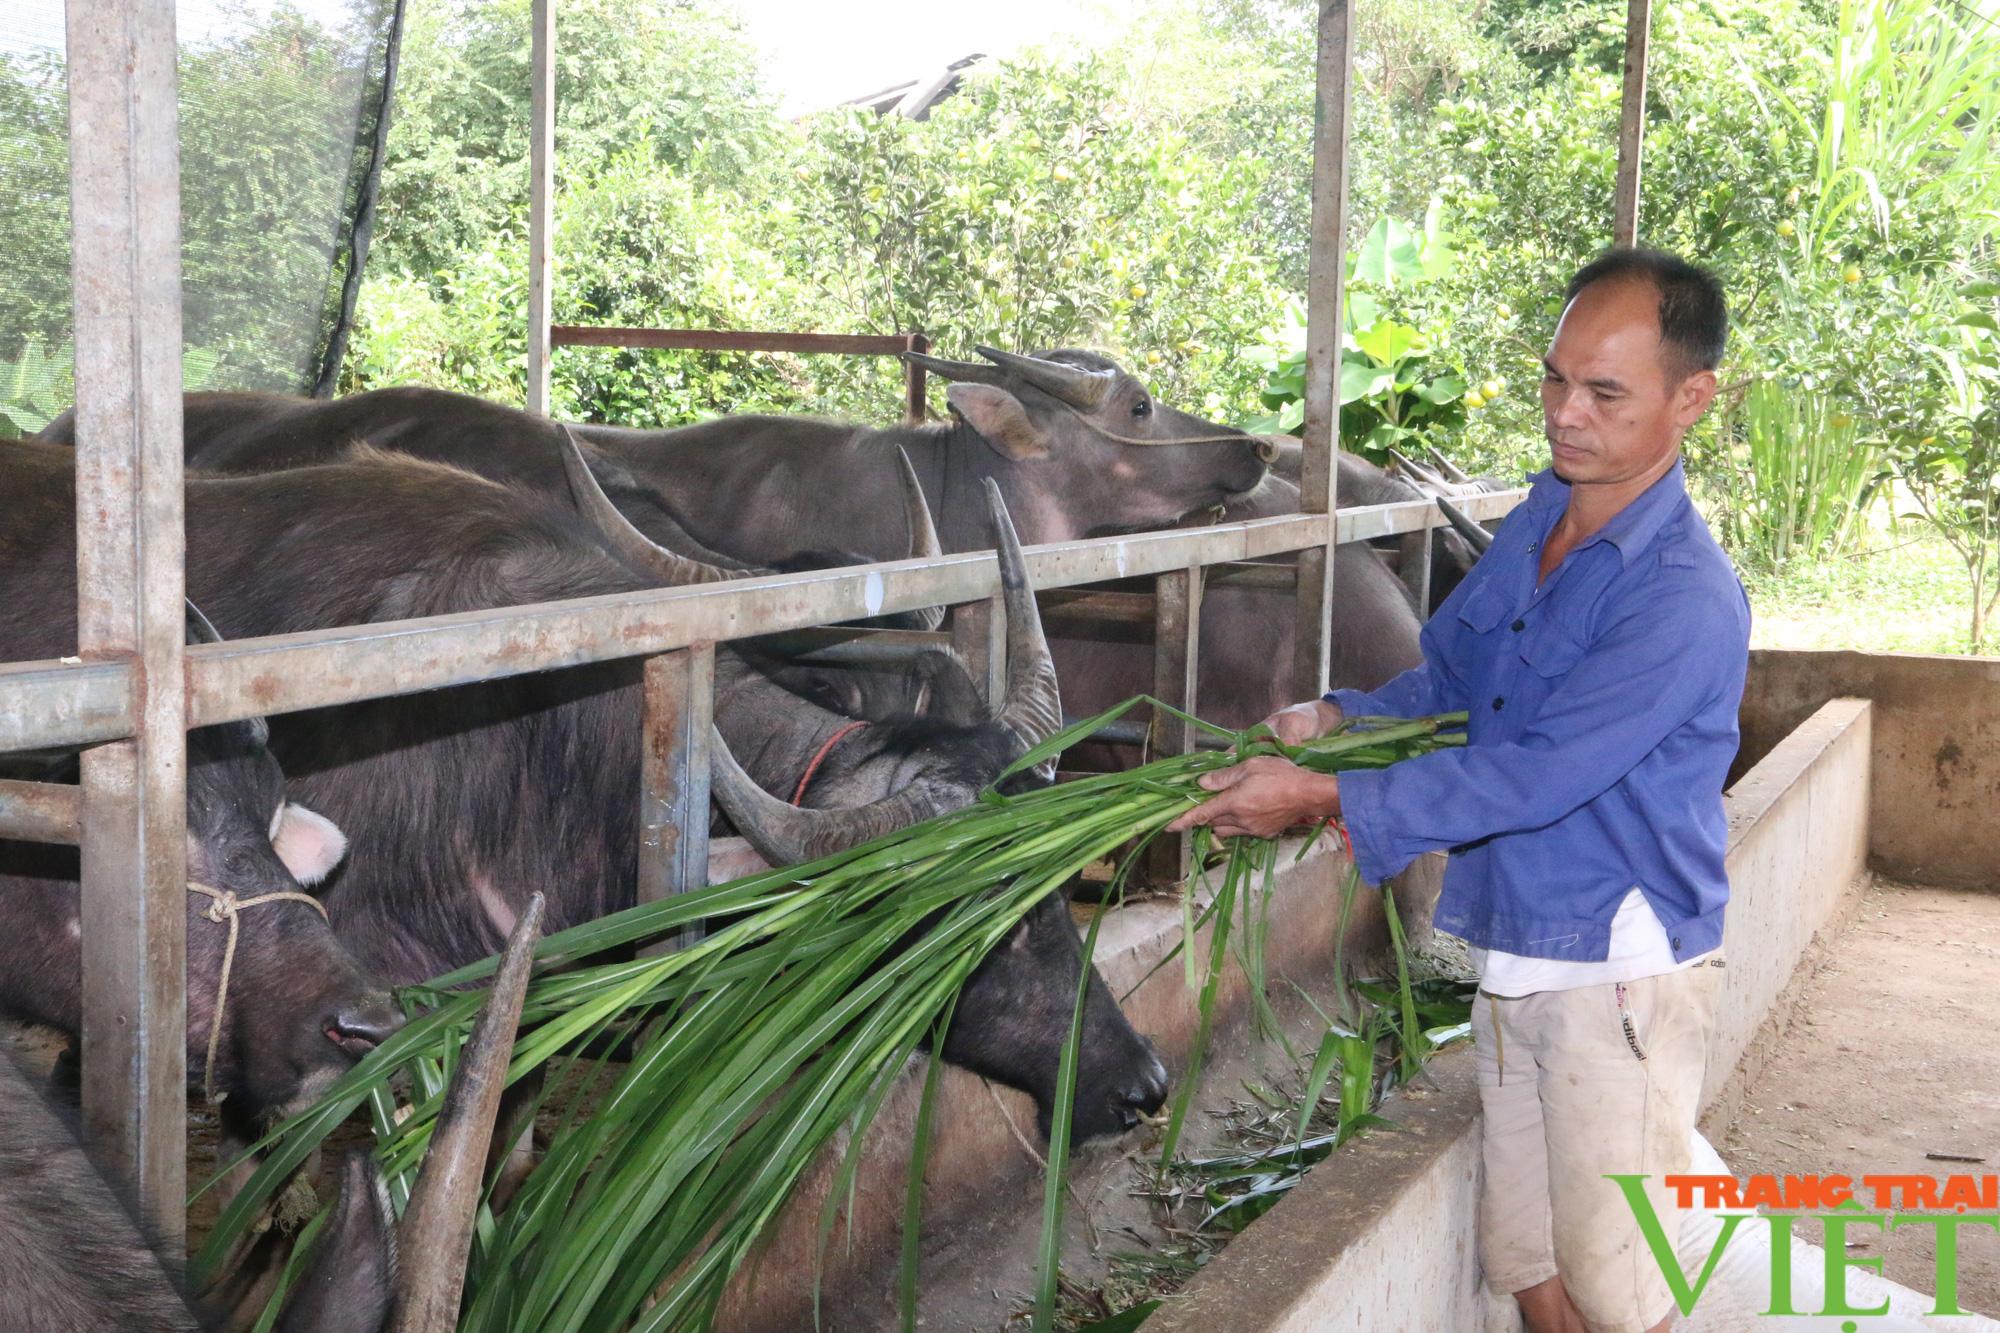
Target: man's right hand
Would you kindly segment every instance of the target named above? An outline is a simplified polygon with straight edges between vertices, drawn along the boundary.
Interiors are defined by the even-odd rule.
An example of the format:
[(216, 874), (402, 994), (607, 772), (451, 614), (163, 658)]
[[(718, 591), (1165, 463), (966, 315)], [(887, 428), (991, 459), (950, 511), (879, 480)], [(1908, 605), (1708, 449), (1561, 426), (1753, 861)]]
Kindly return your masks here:
[(1259, 724), (1269, 729), (1280, 742), (1289, 745), (1300, 745), (1328, 734), (1342, 721), (1343, 715), (1339, 706), (1324, 700), (1313, 700), (1282, 708)]

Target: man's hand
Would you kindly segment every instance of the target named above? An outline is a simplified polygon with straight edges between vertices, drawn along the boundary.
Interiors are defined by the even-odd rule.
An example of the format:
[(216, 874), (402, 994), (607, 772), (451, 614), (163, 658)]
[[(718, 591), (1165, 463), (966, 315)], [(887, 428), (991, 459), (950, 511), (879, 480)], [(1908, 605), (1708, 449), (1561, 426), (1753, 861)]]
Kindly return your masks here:
[(1198, 826), (1208, 826), (1218, 836), (1274, 837), (1291, 826), (1318, 822), (1339, 812), (1339, 788), (1336, 776), (1314, 773), (1276, 756), (1261, 756), (1202, 776), (1200, 786), (1220, 794), (1183, 814), (1166, 827), (1172, 833)]
[(1312, 700), (1283, 708), (1266, 718), (1260, 725), (1269, 729), (1279, 741), (1287, 745), (1300, 745), (1328, 734), (1341, 722), (1343, 715), (1339, 706), (1324, 700)]

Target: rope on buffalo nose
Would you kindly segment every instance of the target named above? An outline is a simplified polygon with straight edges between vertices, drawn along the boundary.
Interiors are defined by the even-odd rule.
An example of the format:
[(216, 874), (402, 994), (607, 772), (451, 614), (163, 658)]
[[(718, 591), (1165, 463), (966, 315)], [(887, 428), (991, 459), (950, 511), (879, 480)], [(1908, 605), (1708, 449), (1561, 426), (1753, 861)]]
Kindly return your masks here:
[(204, 915), (211, 922), (228, 925), (228, 933), (212, 1016), (205, 1060), (203, 1087), (204, 1099), (211, 1105), (220, 1104), (213, 1087), (213, 1076), (234, 957), (239, 937), (239, 916), (249, 908), (277, 901), (298, 901), (311, 906), (325, 920), (327, 916), (324, 906), (311, 895), (293, 891), (277, 891), (239, 899), (234, 893), (190, 880), (186, 886), (190, 893), (206, 896), (212, 900)]

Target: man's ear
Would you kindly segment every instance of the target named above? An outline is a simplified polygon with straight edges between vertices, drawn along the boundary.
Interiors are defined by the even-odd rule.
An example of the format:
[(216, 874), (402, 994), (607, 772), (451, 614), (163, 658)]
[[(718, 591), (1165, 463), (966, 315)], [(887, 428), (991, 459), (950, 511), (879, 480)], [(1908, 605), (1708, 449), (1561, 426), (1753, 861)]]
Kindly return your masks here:
[(1046, 435), (1029, 417), (1019, 400), (1005, 390), (994, 386), (970, 383), (955, 383), (949, 386), (946, 396), (949, 408), (986, 441), (996, 452), (1013, 461), (1047, 457), (1052, 449)]
[(1690, 429), (1706, 411), (1718, 390), (1718, 378), (1714, 370), (1700, 370), (1686, 377), (1675, 391), (1675, 424), (1683, 430)]

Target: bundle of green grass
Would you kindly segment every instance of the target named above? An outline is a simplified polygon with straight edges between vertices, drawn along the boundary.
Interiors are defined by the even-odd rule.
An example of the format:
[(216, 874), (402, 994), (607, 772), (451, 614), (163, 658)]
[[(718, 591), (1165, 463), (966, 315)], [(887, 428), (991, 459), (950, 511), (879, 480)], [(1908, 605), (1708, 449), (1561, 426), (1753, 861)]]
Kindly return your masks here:
[[(846, 1126), (856, 1147), (893, 1081), (928, 1035), (941, 1030), (965, 978), (1038, 902), (1095, 862), (1120, 854), (1119, 885), (1146, 840), (1204, 796), (1197, 779), (1248, 754), (1281, 754), (1317, 771), (1379, 767), (1456, 742), (1462, 716), (1357, 725), (1301, 748), (1199, 725), (1234, 742), (1234, 750), (1196, 752), (1007, 798), (991, 790), (971, 806), (806, 865), (777, 869), (603, 918), (542, 941), (508, 1080), (546, 1071), (546, 1087), (568, 1090), (548, 1150), (503, 1209), (482, 1212), (459, 1326), (464, 1330), (707, 1329), (730, 1279), (816, 1156)], [(381, 1168), (400, 1211), (436, 1121), (445, 1083), (481, 998), (491, 959), (403, 994), (413, 1018), (306, 1111), (272, 1131), (253, 1180), (227, 1205), (194, 1267), (212, 1273), (278, 1187), (361, 1104), (371, 1107)], [(1188, 977), (1201, 991), (1200, 1057), (1232, 911), (1273, 863), (1277, 844), (1237, 838), (1219, 852), (1199, 832), (1194, 849), (1215, 892), (1183, 915), (1188, 933), (1213, 920), (1205, 977), (1189, 953)], [(1041, 1325), (1054, 1307), (1055, 1258), (1082, 1011), (1079, 1002), (1060, 1070), (1044, 1221)], [(1019, 760), (1010, 773), (1044, 761), (1146, 699), (1136, 699), (1060, 733)], [(685, 927), (707, 922), (709, 933), (673, 952), (605, 965), (578, 962), (678, 938)], [(936, 1064), (921, 1103), (912, 1179), (920, 1181)], [(1196, 1077), (1190, 1067), (1167, 1128), (1170, 1154)], [(910, 1226), (905, 1288), (911, 1294), (916, 1227)]]

